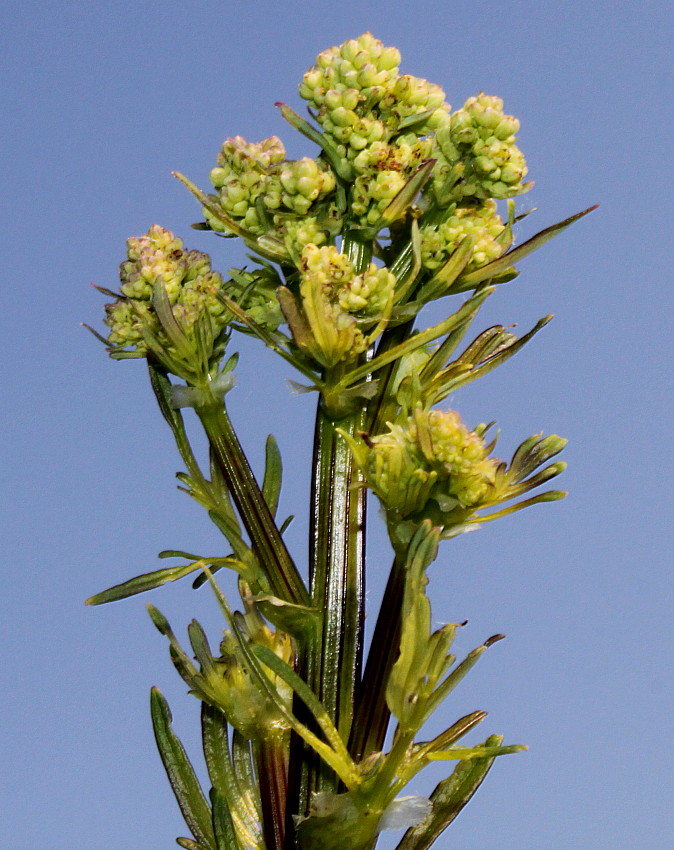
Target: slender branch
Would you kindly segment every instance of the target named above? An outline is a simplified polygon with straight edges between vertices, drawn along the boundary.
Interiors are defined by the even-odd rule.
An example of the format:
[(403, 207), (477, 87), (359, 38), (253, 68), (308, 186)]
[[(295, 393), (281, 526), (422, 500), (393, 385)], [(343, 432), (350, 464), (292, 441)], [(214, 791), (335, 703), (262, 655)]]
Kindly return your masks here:
[(262, 824), (266, 850), (283, 850), (285, 835), (285, 811), (287, 791), (287, 770), (286, 747), (284, 741), (277, 738), (262, 742), (255, 747), (255, 754), (262, 806)]
[(220, 403), (197, 408), (197, 413), (205, 430), (224, 478), (260, 561), (266, 570), (273, 593), (281, 599), (300, 605), (309, 605), (309, 595), (283, 540), (224, 408)]
[(401, 631), (401, 615), (405, 578), (404, 561), (396, 557), (393, 562), (368, 652), (367, 662), (357, 695), (349, 751), (356, 762), (383, 748), (390, 716), (385, 696), (386, 686), (391, 670), (398, 656)]

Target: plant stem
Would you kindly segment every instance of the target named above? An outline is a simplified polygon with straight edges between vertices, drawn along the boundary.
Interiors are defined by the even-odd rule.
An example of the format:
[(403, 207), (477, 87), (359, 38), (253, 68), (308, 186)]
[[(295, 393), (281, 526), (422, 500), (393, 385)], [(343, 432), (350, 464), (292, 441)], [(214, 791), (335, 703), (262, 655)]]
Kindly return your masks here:
[[(336, 423), (319, 408), (316, 421), (314, 478), (312, 484), (312, 509), (310, 565), (312, 606), (323, 612), (322, 630), (316, 655), (319, 660), (314, 676), (319, 696), (344, 740), (348, 739), (353, 714), (354, 692), (360, 679), (363, 620), (365, 491), (353, 486), (359, 479), (347, 444), (335, 431)], [(356, 434), (363, 416), (359, 413), (339, 421), (339, 426), (349, 433)]]
[(255, 755), (262, 807), (262, 824), (266, 850), (283, 850), (285, 835), (285, 813), (287, 790), (287, 770), (286, 745), (282, 739), (271, 739), (256, 745)]
[(392, 668), (397, 658), (401, 632), (401, 613), (405, 581), (404, 559), (394, 558), (368, 653), (367, 663), (356, 697), (355, 711), (349, 750), (355, 761), (359, 761), (371, 753), (380, 751), (383, 747), (390, 716), (390, 712), (386, 703), (386, 685)]
[(197, 408), (197, 413), (207, 435), (234, 502), (249, 535), (257, 556), (268, 577), (272, 593), (285, 601), (304, 606), (309, 605), (309, 595), (283, 540), (250, 467), (222, 403)]

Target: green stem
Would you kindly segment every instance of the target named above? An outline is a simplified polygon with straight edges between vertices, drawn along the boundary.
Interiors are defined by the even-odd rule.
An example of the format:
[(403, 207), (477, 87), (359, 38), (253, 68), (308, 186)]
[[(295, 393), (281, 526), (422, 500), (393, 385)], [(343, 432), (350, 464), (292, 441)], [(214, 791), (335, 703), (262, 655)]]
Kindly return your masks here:
[[(354, 486), (359, 480), (348, 445), (335, 431), (336, 423), (320, 408), (317, 415), (315, 438), (315, 463), (312, 487), (312, 510), (310, 563), (312, 606), (323, 612), (323, 623), (316, 654), (319, 664), (313, 674), (319, 697), (344, 740), (348, 740), (353, 714), (354, 691), (360, 678), (363, 620), (365, 491)], [(360, 413), (339, 421), (339, 426), (353, 435), (361, 425), (362, 416)]]
[(381, 751), (383, 747), (390, 717), (385, 695), (388, 678), (398, 655), (401, 631), (401, 613), (405, 581), (404, 559), (396, 558), (392, 565), (368, 653), (367, 663), (356, 697), (355, 713), (349, 750), (356, 763), (371, 753)]
[(285, 835), (285, 813), (287, 790), (287, 768), (286, 747), (282, 739), (273, 739), (259, 744), (255, 747), (255, 755), (262, 807), (262, 825), (266, 850), (283, 850)]
[(197, 408), (197, 413), (207, 435), (217, 461), (234, 502), (249, 535), (257, 556), (267, 575), (272, 593), (285, 601), (304, 606), (309, 605), (309, 597), (306, 588), (288, 551), (250, 467), (224, 407), (220, 403)]

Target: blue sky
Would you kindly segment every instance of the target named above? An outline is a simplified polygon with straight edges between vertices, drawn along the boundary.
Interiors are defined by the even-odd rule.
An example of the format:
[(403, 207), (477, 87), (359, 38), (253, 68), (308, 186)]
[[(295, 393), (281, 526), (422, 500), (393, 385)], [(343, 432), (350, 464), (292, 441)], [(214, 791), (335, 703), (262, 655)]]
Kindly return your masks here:
[[(158, 684), (172, 704), (177, 730), (198, 757), (197, 707), (178, 680), (140, 599), (88, 610), (83, 598), (127, 577), (154, 568), (156, 552), (167, 547), (206, 550), (219, 544), (205, 517), (173, 485), (179, 462), (150, 396), (142, 364), (111, 362), (78, 322), (99, 323), (103, 300), (87, 283), (115, 288), (125, 238), (156, 222), (175, 230), (225, 269), (244, 260), (237, 246), (188, 229), (200, 210), (169, 173), (177, 168), (204, 186), (223, 138), (239, 134), (253, 140), (281, 134), (291, 156), (314, 155), (310, 145), (286, 127), (273, 104), (280, 99), (300, 108), (296, 85), (319, 51), (368, 30), (403, 52), (403, 70), (441, 84), (454, 107), (479, 90), (499, 95), (522, 123), (520, 139), (536, 187), (521, 203), (537, 210), (521, 227), (521, 238), (598, 201), (602, 208), (523, 263), (521, 276), (491, 299), (482, 320), (527, 327), (551, 311), (557, 318), (523, 353), (490, 377), (457, 393), (451, 401), (468, 422), (499, 420), (505, 452), (539, 429), (568, 437), (567, 501), (527, 511), (446, 545), (430, 576), (435, 620), (470, 620), (457, 645), (467, 651), (495, 632), (506, 632), (443, 710), (445, 726), (470, 709), (489, 710), (484, 729), (530, 745), (529, 753), (502, 759), (469, 807), (437, 846), (465, 850), (625, 850), (669, 847), (674, 783), (668, 749), (672, 707), (671, 458), (668, 430), (672, 419), (671, 142), (672, 135), (671, 10), (668, 3), (548, 2), (283, 3), (259, 2), (25, 2), (4, 4), (2, 47), (3, 246), (3, 540), (0, 690), (3, 806), (0, 845), (10, 850), (166, 848), (185, 830), (154, 751), (148, 713), (148, 687)], [(286, 369), (256, 345), (242, 343), (238, 387), (231, 395), (232, 416), (258, 470), (265, 434), (276, 432), (287, 469), (284, 508), (299, 515), (289, 541), (301, 554), (311, 429), (311, 399), (289, 395)], [(177, 585), (154, 594), (153, 600), (181, 631), (193, 615), (217, 630), (219, 618), (209, 597)], [(373, 604), (389, 557), (380, 531), (371, 548)]]

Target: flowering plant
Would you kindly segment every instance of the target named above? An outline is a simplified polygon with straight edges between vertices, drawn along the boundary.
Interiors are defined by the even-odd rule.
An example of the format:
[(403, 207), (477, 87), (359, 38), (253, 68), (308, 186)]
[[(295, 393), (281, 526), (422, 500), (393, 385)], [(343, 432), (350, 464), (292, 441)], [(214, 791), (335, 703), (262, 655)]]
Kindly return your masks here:
[[(453, 391), (485, 375), (517, 353), (551, 318), (546, 316), (521, 337), (498, 325), (471, 336), (470, 328), (487, 297), (519, 274), (515, 264), (590, 210), (584, 211), (514, 246), (515, 201), (531, 187), (524, 158), (516, 143), (519, 121), (504, 113), (501, 99), (481, 93), (452, 113), (441, 87), (399, 71), (400, 53), (367, 34), (321, 53), (299, 86), (311, 120), (278, 103), (285, 120), (319, 148), (318, 156), (288, 161), (280, 138), (251, 143), (238, 136), (225, 141), (210, 176), (214, 191), (206, 193), (181, 174), (176, 175), (200, 202), (204, 220), (195, 226), (224, 238), (243, 239), (254, 265), (219, 274), (208, 257), (158, 225), (128, 241), (119, 292), (105, 290), (107, 335), (97, 334), (113, 359), (145, 359), (156, 398), (185, 466), (180, 484), (206, 511), (225, 539), (222, 554), (212, 557), (171, 550), (159, 554), (181, 562), (134, 578), (89, 598), (90, 605), (117, 600), (192, 575), (196, 586), (210, 584), (227, 626), (212, 644), (196, 620), (186, 629), (191, 650), (187, 652), (160, 611), (148, 605), (152, 621), (169, 642), (171, 661), (201, 705), (204, 754), (212, 787), (207, 797), (172, 726), (168, 705), (159, 691), (152, 689), (152, 717), (158, 749), (191, 835), (177, 843), (192, 850), (367, 850), (383, 829), (406, 829), (397, 850), (428, 848), (478, 789), (496, 757), (524, 749), (493, 734), (473, 747), (458, 742), (487, 716), (480, 710), (461, 718), (432, 740), (418, 739), (428, 719), (499, 635), (492, 636), (458, 663), (450, 649), (459, 623), (432, 630), (426, 575), (442, 541), (533, 504), (560, 499), (564, 492), (537, 489), (563, 471), (563, 438), (538, 434), (523, 441), (508, 463), (493, 456), (497, 440), (487, 423), (468, 428), (456, 411), (438, 407)], [(276, 520), (283, 464), (274, 437), (268, 437), (263, 483), (254, 477), (227, 412), (226, 395), (234, 387), (237, 355), (230, 350), (234, 333), (251, 334), (294, 367), (317, 398), (308, 565), (298, 564), (284, 541), (285, 524)], [(367, 655), (363, 658), (366, 514), (368, 488), (381, 503), (393, 552), (390, 575)], [(453, 761), (456, 766), (428, 798), (402, 794), (418, 772), (435, 759)], [(192, 407), (209, 441), (210, 467), (200, 466), (189, 442), (182, 411)], [(221, 568), (237, 573), (242, 611), (234, 610), (215, 580)], [(423, 307), (441, 298), (448, 305), (446, 318), (430, 328), (417, 326)]]

